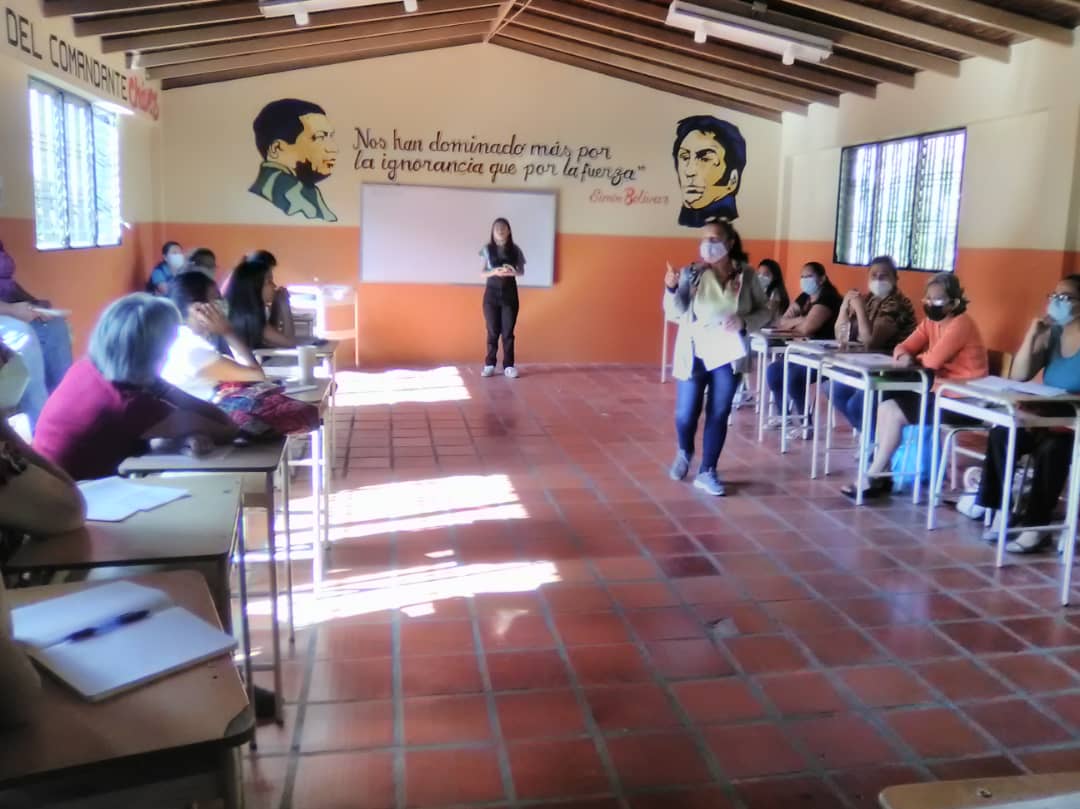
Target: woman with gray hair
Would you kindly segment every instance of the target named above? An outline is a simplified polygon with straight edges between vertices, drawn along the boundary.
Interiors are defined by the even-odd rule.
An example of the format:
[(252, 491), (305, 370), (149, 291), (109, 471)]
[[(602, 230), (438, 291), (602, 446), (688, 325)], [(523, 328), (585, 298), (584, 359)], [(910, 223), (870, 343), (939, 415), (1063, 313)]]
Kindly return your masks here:
[[(959, 281), (952, 273), (942, 272), (931, 277), (926, 286), (923, 301), (924, 320), (918, 324), (914, 332), (894, 349), (893, 356), (898, 363), (908, 366), (918, 365), (932, 372), (934, 380), (932, 390), (936, 392), (945, 382), (964, 381), (988, 376), (987, 352), (977, 325), (967, 311), (968, 302)], [(863, 494), (864, 498), (880, 497), (891, 490), (890, 480), (885, 476), (893, 454), (901, 445), (903, 427), (919, 422), (920, 395), (909, 392), (887, 394), (877, 414), (875, 455), (868, 471), (868, 485)], [(857, 494), (857, 483), (842, 488), (843, 495), (854, 499)], [(933, 412), (934, 405), (932, 393), (926, 405), (928, 415)]]
[(114, 476), (123, 459), (146, 452), (151, 438), (183, 438), (199, 434), (217, 442), (230, 441), (237, 432), (224, 411), (187, 394), (160, 379), (160, 374), (180, 325), (180, 314), (172, 302), (144, 293), (133, 293), (114, 302), (102, 313), (91, 336), (87, 357), (75, 363), (44, 407), (34, 438), (33, 448), (78, 480)]

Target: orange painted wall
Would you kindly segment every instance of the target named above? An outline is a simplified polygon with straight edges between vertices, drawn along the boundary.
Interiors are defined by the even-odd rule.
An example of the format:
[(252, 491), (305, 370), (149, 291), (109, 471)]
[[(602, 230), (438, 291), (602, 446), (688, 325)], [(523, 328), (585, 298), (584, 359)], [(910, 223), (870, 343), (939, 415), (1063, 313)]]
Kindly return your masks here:
[[(1046, 296), (1061, 277), (1080, 268), (1080, 253), (1046, 250), (961, 247), (958, 253), (956, 272), (971, 303), (970, 312), (979, 324), (985, 342), (989, 349), (1012, 352), (1019, 345), (1030, 322), (1045, 306)], [(797, 289), (800, 270), (804, 263), (817, 259), (827, 266), (830, 277), (841, 293), (854, 287), (865, 288), (866, 277), (863, 268), (831, 264), (833, 245), (831, 241), (790, 241), (781, 245), (779, 253), (789, 291)], [(920, 300), (930, 273), (901, 272), (900, 288), (916, 303)]]
[[(548, 289), (521, 289), (521, 313), (517, 329), (519, 362), (650, 363), (659, 361), (662, 319), (660, 300), (665, 261), (684, 262), (696, 256), (697, 238), (636, 237), (562, 234), (556, 240), (556, 285)], [(483, 357), (485, 337), (481, 286), (360, 284), (361, 363), (368, 366), (404, 363), (479, 362)], [(279, 283), (310, 282), (316, 276), (323, 282), (355, 284), (358, 271), (359, 231), (351, 228), (180, 224), (168, 226), (168, 238), (179, 240), (188, 249), (202, 245), (215, 250), (220, 265), (225, 269), (245, 252), (257, 247), (272, 250), (281, 264), (276, 279)], [(755, 257), (771, 253), (771, 242), (750, 243), (746, 247)]]
[(107, 304), (121, 295), (142, 287), (147, 269), (158, 259), (150, 260), (160, 251), (153, 238), (153, 226), (135, 225), (125, 232), (120, 247), (40, 252), (35, 247), (34, 222), (26, 219), (0, 218), (0, 237), (6, 249), (16, 260), (18, 281), (32, 294), (50, 300), (55, 307), (72, 309), (71, 323), (77, 352), (81, 352), (97, 317)]

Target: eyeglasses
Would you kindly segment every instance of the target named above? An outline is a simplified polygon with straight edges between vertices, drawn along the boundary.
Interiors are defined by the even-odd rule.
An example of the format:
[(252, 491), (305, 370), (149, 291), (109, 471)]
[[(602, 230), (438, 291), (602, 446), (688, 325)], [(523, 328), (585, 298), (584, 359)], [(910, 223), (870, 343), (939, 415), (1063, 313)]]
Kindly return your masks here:
[(923, 301), (924, 304), (932, 306), (944, 306), (948, 305), (949, 301), (945, 299), (930, 299), (924, 298)]
[(1052, 293), (1047, 296), (1047, 300), (1051, 302), (1055, 301), (1069, 303), (1075, 303), (1078, 299), (1074, 296), (1064, 293)]

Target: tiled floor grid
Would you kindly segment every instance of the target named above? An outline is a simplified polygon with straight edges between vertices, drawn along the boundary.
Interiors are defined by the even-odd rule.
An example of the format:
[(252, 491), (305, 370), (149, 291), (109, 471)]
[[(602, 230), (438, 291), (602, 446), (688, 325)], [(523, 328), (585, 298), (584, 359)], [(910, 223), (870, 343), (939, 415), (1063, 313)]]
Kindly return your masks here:
[(943, 527), (928, 535), (924, 510), (904, 498), (857, 509), (839, 494), (853, 461), (825, 480), (810, 481), (808, 448), (802, 441), (781, 457), (775, 432), (758, 445), (752, 408), (738, 410), (720, 466), (731, 495), (713, 500), (665, 477), (673, 449), (673, 385), (659, 386), (655, 368), (526, 367), (520, 380), (482, 379), (473, 368), (341, 375), (337, 475), (327, 587), (318, 602), (310, 596), (310, 561), (296, 560), (298, 639), (286, 665), (287, 724), (259, 728), (260, 751), (246, 757), (248, 805), (270, 809), (394, 809), (438, 807), (561, 807), (565, 809), (870, 809), (881, 787), (916, 780), (1080, 769), (1080, 613), (1056, 604), (1057, 556), (1022, 559), (999, 571), (977, 525), (943, 509)]

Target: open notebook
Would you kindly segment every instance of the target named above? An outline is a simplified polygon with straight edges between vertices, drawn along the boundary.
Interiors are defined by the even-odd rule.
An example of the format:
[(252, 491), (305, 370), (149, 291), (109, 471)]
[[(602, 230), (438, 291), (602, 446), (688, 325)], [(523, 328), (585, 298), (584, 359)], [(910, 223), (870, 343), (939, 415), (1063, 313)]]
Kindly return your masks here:
[(78, 484), (87, 504), (87, 519), (93, 521), (120, 522), (141, 511), (149, 511), (190, 494), (184, 489), (141, 484), (119, 477), (110, 477), (95, 480), (83, 481)]
[(192, 666), (232, 650), (237, 646), (235, 640), (183, 608), (175, 606), (164, 592), (125, 581), (117, 581), (12, 610), (14, 638), (25, 646), (29, 655), (44, 668), (89, 700), (98, 701), (184, 668)]

